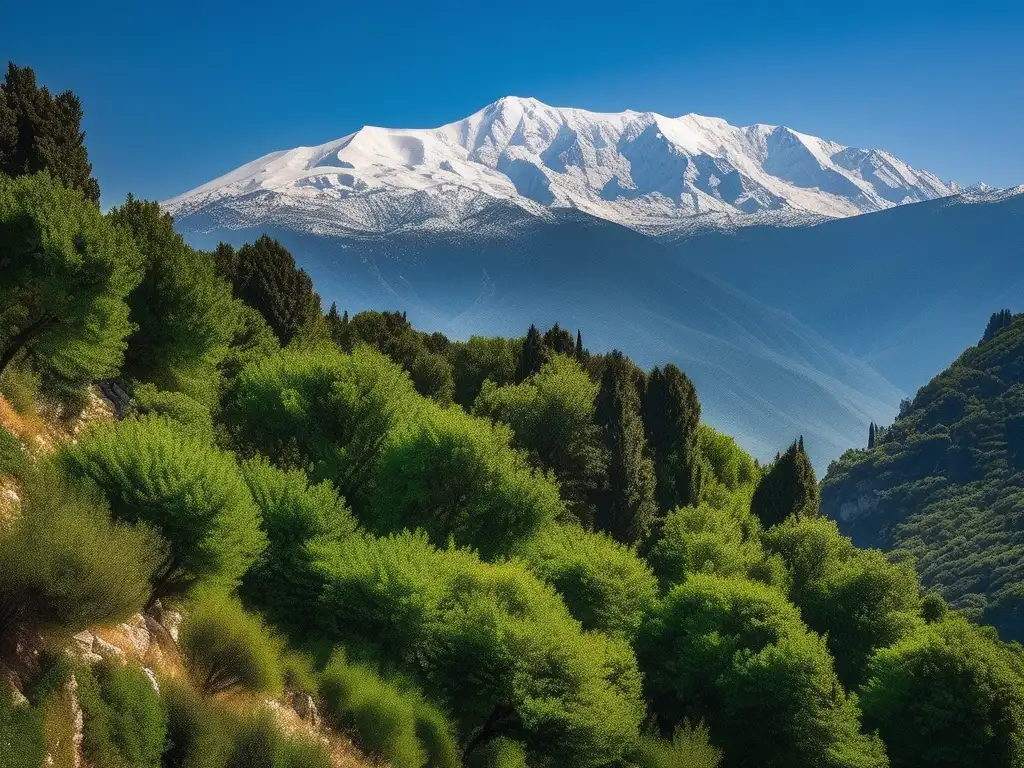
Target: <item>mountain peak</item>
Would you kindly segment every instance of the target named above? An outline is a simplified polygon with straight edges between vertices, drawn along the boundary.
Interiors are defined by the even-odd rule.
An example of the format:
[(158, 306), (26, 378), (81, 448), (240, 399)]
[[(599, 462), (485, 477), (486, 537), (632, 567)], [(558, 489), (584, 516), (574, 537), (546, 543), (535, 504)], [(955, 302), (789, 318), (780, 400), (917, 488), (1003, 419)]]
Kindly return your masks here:
[(954, 194), (959, 189), (880, 150), (851, 148), (785, 127), (761, 124), (737, 128), (721, 118), (690, 113), (673, 119), (653, 112), (626, 111), (607, 113), (547, 105), (533, 97), (509, 95), (462, 119), (435, 129), (396, 129), (368, 127), (323, 145), (273, 153), (164, 204), (179, 218), (202, 210), (220, 222), (231, 220), (244, 227), (261, 214), (250, 202), (257, 195), (282, 216), (292, 209), (310, 226), (377, 235), (410, 225), (458, 229), (482, 206), (500, 204), (541, 216), (544, 209), (572, 208), (646, 232), (705, 226), (738, 226), (763, 222), (806, 223), (809, 217), (841, 217)]

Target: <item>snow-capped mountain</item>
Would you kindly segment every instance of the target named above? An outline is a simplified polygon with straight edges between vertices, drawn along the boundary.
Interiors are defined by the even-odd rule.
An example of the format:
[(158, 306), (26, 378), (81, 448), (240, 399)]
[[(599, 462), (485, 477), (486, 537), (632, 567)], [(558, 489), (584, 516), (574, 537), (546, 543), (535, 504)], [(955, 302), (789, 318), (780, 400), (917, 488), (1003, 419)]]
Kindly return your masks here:
[(324, 145), (274, 152), (163, 204), (189, 230), (202, 231), (271, 225), (306, 234), (333, 235), (386, 234), (413, 229), (451, 231), (521, 219), (523, 212), (543, 219), (554, 209), (574, 209), (651, 234), (698, 228), (729, 228), (751, 224), (807, 224), (955, 194), (960, 189), (881, 150), (851, 148), (776, 125), (734, 126), (720, 119), (693, 114), (671, 118), (649, 112), (596, 113), (579, 109), (550, 107), (532, 98), (505, 97), (464, 119), (435, 129), (392, 129), (367, 127)]

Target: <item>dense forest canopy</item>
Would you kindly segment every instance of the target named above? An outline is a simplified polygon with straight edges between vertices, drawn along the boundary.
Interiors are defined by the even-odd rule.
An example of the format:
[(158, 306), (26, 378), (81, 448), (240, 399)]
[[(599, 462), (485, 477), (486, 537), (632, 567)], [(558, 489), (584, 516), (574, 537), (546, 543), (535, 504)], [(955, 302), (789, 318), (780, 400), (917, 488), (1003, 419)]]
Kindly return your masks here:
[[(402, 312), (324, 312), (310, 281), (286, 249), (271, 239), (207, 253), (186, 245), (156, 204), (131, 198), (104, 216), (47, 154), (40, 165), (5, 165), (0, 180), (0, 347), (4, 355), (0, 391), (21, 428), (50, 419), (75, 424), (101, 388), (116, 397), (116, 412), (49, 448), (0, 427), (0, 476), (20, 500), (0, 518), (0, 666), (14, 686), (0, 687), (0, 763), (6, 768), (76, 765), (66, 691), (73, 679), (83, 720), (82, 755), (96, 768), (326, 768), (332, 755), (281, 726), (263, 699), (299, 695), (317, 700), (328, 732), (347, 732), (367, 757), (400, 768), (855, 768), (1024, 765), (1024, 655), (923, 588), (909, 559), (858, 548), (819, 509), (818, 486), (801, 438), (762, 468), (730, 438), (701, 423), (699, 395), (684, 372), (670, 365), (644, 372), (622, 352), (591, 353), (580, 330), (528, 328), (522, 337), (453, 339), (413, 329)], [(971, 447), (960, 482), (1012, 482), (1016, 442), (992, 438), (1017, 396), (998, 393), (1001, 411), (977, 405), (1017, 371), (1024, 319), (1001, 326), (946, 379), (925, 390), (895, 426), (875, 434), (874, 458), (920, 427), (923, 450), (951, 450), (951, 429), (971, 430), (1002, 457), (996, 475)], [(185, 614), (175, 643), (182, 671), (151, 686), (146, 670), (133, 663), (86, 663), (63, 652), (72, 634), (115, 624), (141, 611), (158, 627), (172, 606)]]
[(914, 554), (923, 582), (943, 594), (953, 605), (997, 627), (1005, 638), (1024, 641), (1024, 545), (1021, 541), (1024, 507), (1024, 317), (1004, 310), (994, 314), (977, 346), (967, 349), (948, 369), (938, 375), (901, 409), (900, 417), (888, 428), (873, 427), (867, 450), (851, 451), (832, 464), (822, 486), (822, 505), (827, 514), (839, 520), (842, 530), (863, 546), (906, 549)]

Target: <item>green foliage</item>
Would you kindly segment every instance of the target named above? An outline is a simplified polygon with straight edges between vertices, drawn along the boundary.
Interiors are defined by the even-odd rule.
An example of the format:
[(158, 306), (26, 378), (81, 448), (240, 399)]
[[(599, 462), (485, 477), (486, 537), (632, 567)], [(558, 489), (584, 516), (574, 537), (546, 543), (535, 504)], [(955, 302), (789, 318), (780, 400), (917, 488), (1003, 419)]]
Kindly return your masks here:
[(613, 352), (606, 360), (596, 401), (596, 421), (600, 428), (602, 441), (609, 455), (608, 472), (596, 495), (596, 527), (608, 532), (618, 540), (628, 543), (644, 542), (653, 527), (657, 513), (657, 505), (654, 497), (656, 480), (653, 463), (649, 455), (640, 412), (640, 398), (636, 384), (643, 381), (643, 373), (619, 352)]
[(173, 228), (173, 220), (153, 201), (141, 201), (129, 195), (125, 203), (109, 212), (108, 219), (130, 233), (143, 257), (144, 271), (142, 280), (128, 298), (132, 322), (138, 327), (128, 340), (123, 372), (126, 377), (155, 384), (159, 389), (182, 392), (208, 405), (214, 403), (218, 388), (218, 366), (225, 356), (235, 323), (230, 286), (216, 274), (210, 255), (193, 250)]
[(997, 334), (1005, 328), (1009, 327), (1013, 321), (1013, 317), (1010, 309), (1004, 309), (992, 314), (981, 339), (981, 343), (991, 340)]
[(917, 569), (926, 588), (937, 590), (955, 608), (969, 611), (972, 617), (994, 624), (1007, 639), (1024, 640), (1024, 541), (1021, 537), (1021, 511), (1024, 507), (1024, 357), (1024, 316), (1018, 315), (1008, 324), (998, 319), (999, 329), (986, 340), (964, 352), (947, 370), (932, 379), (903, 410), (902, 415), (878, 437), (874, 449), (848, 452), (831, 465), (822, 485), (822, 510), (839, 521), (842, 529), (859, 546), (910, 550), (915, 556)]
[(961, 618), (953, 618), (923, 628), (889, 648), (883, 649), (873, 658), (861, 697), (867, 727), (877, 729), (886, 743), (893, 768), (952, 768), (956, 766), (994, 767), (1020, 765), (1024, 758), (1024, 668), (1019, 649), (1003, 646)]
[(668, 364), (662, 369), (657, 367), (652, 370), (647, 379), (643, 403), (643, 418), (649, 447), (654, 458), (657, 481), (656, 495), (661, 509), (666, 510), (699, 503), (702, 463), (698, 445), (698, 430), (700, 422), (700, 406), (695, 387), (687, 376), (676, 365)]
[(708, 575), (693, 575), (670, 592), (642, 629), (638, 649), (649, 698), (663, 728), (669, 729), (687, 719), (708, 722), (716, 743), (724, 749), (726, 766), (886, 766), (885, 754), (879, 742), (861, 735), (856, 699), (847, 695), (836, 677), (824, 640), (805, 629), (797, 610), (778, 591), (752, 581)]
[(157, 389), (155, 385), (147, 383), (134, 387), (134, 405), (136, 412), (143, 415), (152, 414), (165, 417), (179, 425), (181, 430), (205, 442), (211, 442), (213, 438), (213, 422), (209, 408), (184, 393), (161, 390)]
[(707, 470), (704, 479), (705, 483), (710, 479), (708, 475), (728, 490), (735, 491), (742, 487), (754, 484), (759, 480), (759, 471), (752, 457), (737, 445), (734, 438), (719, 432), (704, 424), (700, 424), (697, 431), (697, 444), (700, 455)]
[(84, 142), (85, 135), (81, 128), (83, 113), (79, 98), (69, 90), (53, 96), (46, 87), (37, 85), (34, 71), (29, 67), (19, 67), (9, 61), (6, 77), (0, 89), (0, 173), (13, 177), (47, 171), (65, 186), (80, 191), (91, 204), (99, 205), (100, 193), (98, 183), (91, 175), (92, 169)]
[(826, 637), (829, 648), (835, 659), (837, 673), (847, 687), (852, 688), (861, 683), (869, 661), (876, 650), (891, 645), (914, 631), (920, 623), (921, 601), (920, 590), (912, 560), (891, 562), (880, 551), (855, 549), (849, 539), (842, 537), (835, 523), (822, 518), (801, 520), (790, 518), (764, 534), (765, 547), (782, 557), (791, 573), (791, 598), (800, 608), (804, 619), (811, 628)]
[(522, 382), (534, 374), (538, 373), (546, 362), (548, 362), (552, 354), (551, 350), (546, 346), (542, 337), (536, 326), (531, 324), (525, 337), (519, 354), (515, 377), (517, 383)]
[(75, 444), (63, 447), (58, 457), (74, 474), (92, 479), (105, 494), (115, 519), (133, 524), (141, 522), (153, 528), (168, 543), (169, 553), (152, 578), (153, 598), (182, 594), (199, 582), (233, 587), (266, 546), (266, 539), (259, 526), (259, 515), (232, 454), (219, 451), (164, 418), (148, 417), (95, 426)]
[(524, 455), (510, 447), (511, 433), (506, 427), (466, 415), (461, 409), (422, 408), (418, 421), (395, 433), (381, 455), (375, 485), (376, 491), (371, 509), (373, 526), (381, 533), (422, 527), (436, 544), (443, 545), (451, 538), (460, 545), (476, 548), (486, 559), (505, 554), (563, 511), (557, 484), (529, 466)]
[(195, 693), (189, 686), (175, 680), (163, 680), (161, 684), (161, 692), (167, 707), (168, 715), (167, 739), (163, 760), (163, 768), (225, 768), (232, 749), (237, 725), (226, 713), (211, 702)]
[(71, 481), (53, 467), (45, 465), (30, 475), (24, 485), (20, 509), (9, 529), (0, 536), (0, 647), (20, 628), (52, 634), (73, 634), (90, 625), (123, 620), (143, 607), (149, 590), (149, 576), (162, 555), (154, 536), (145, 529), (110, 522), (103, 499), (91, 486)]
[(261, 314), (282, 344), (287, 344), (308, 324), (321, 317), (320, 297), (314, 292), (312, 282), (307, 273), (297, 267), (293, 256), (282, 244), (263, 234), (254, 243), (242, 245), (230, 260), (221, 256), (221, 263), (231, 270), (227, 277), (232, 285), (235, 296), (254, 308)]
[(36, 415), (41, 383), (40, 376), (27, 365), (10, 364), (0, 378), (0, 392), (17, 413), (24, 416)]
[(0, 475), (8, 475), (19, 477), (28, 469), (30, 459), (21, 442), (18, 438), (0, 425)]
[(372, 643), (394, 664), (412, 667), (426, 689), (439, 696), (453, 717), (470, 755), (503, 735), (520, 741), (537, 762), (569, 766), (597, 766), (613, 762), (633, 745), (642, 712), (639, 675), (630, 649), (601, 635), (582, 633), (556, 594), (516, 563), (486, 564), (463, 550), (436, 551), (423, 535), (407, 534), (386, 538), (351, 537), (325, 566), (332, 573), (322, 611), (335, 637), (347, 643)]
[(282, 688), (281, 660), (283, 645), (256, 616), (245, 612), (240, 603), (228, 596), (218, 593), (203, 594), (192, 604), (180, 630), (178, 645), (185, 666), (198, 689), (209, 696), (238, 689), (246, 689), (259, 693), (275, 693)]
[(12, 698), (7, 685), (0, 686), (0, 764), (6, 768), (38, 768), (44, 764), (46, 749), (42, 713), (27, 703), (15, 704)]
[(83, 753), (90, 766), (97, 768), (160, 768), (167, 732), (167, 712), (164, 704), (147, 677), (139, 667), (122, 667), (110, 662), (105, 662), (92, 669), (83, 666), (76, 670), (77, 697), (83, 712)]
[(277, 337), (258, 311), (241, 301), (235, 300), (233, 304), (234, 324), (231, 337), (228, 343), (228, 351), (220, 366), (222, 390), (230, 391), (240, 372), (249, 364), (272, 355), (280, 350), (280, 344)]
[(116, 373), (123, 359), (126, 338), (132, 329), (124, 299), (140, 280), (141, 259), (130, 238), (111, 224), (79, 192), (66, 189), (45, 173), (11, 179), (0, 174), (0, 272), (5, 276), (0, 288), (0, 374), (19, 354), (29, 354), (35, 369), (61, 386), (75, 386)]
[(506, 738), (498, 738), (491, 741), (473, 754), (467, 764), (467, 768), (528, 768), (527, 753), (525, 748), (520, 742)]
[(820, 499), (817, 481), (810, 460), (805, 451), (802, 437), (796, 442), (770, 466), (759, 482), (752, 498), (752, 510), (766, 528), (776, 525), (791, 516), (803, 519), (820, 515)]
[(370, 668), (349, 663), (339, 656), (332, 660), (322, 675), (321, 692), (329, 710), (337, 723), (354, 729), (360, 746), (368, 755), (385, 760), (394, 768), (420, 768), (426, 764), (428, 756), (417, 736), (416, 719), (416, 699), (384, 680)]
[(498, 386), (504, 386), (514, 382), (519, 351), (517, 340), (512, 339), (471, 336), (467, 342), (455, 342), (452, 347), (454, 390), (454, 401), (467, 409), (473, 405), (485, 381), (489, 380)]
[(592, 519), (589, 501), (605, 471), (607, 460), (594, 419), (597, 387), (573, 359), (559, 355), (543, 365), (540, 371), (518, 385), (498, 386), (490, 381), (485, 381), (473, 408), (474, 413), (508, 424), (513, 432), (513, 445), (527, 452), (533, 466), (553, 472), (560, 485), (563, 497), (578, 519), (585, 522)]
[(531, 571), (558, 591), (570, 612), (586, 629), (632, 638), (636, 633), (644, 617), (653, 607), (658, 597), (657, 583), (650, 569), (632, 548), (615, 541), (605, 534), (589, 532), (576, 525), (553, 524), (547, 527), (525, 545), (521, 554), (527, 562)]
[(659, 538), (652, 546), (647, 558), (664, 589), (683, 581), (687, 575), (702, 573), (712, 573), (722, 576), (743, 576), (773, 584), (782, 584), (785, 580), (777, 565), (769, 562), (759, 543), (756, 525), (748, 514), (739, 514), (733, 509), (719, 508), (705, 502), (696, 507), (684, 507), (671, 511), (664, 520)]
[(651, 736), (644, 737), (638, 747), (635, 761), (640, 768), (717, 768), (722, 759), (722, 752), (710, 742), (710, 731), (702, 723), (695, 726), (685, 722), (675, 729), (670, 740), (664, 740)]
[(276, 623), (299, 633), (312, 629), (318, 622), (317, 602), (323, 589), (323, 574), (314, 566), (319, 553), (355, 533), (356, 525), (350, 511), (328, 481), (312, 485), (302, 470), (279, 470), (264, 459), (255, 459), (242, 464), (243, 475), (261, 515), (262, 528), (268, 538), (268, 547), (244, 577), (241, 592), (246, 602), (264, 612)]
[(408, 422), (422, 405), (406, 373), (378, 352), (362, 347), (347, 355), (328, 345), (309, 350), (289, 349), (249, 364), (240, 375), (225, 407), (225, 418), (236, 444), (245, 455), (263, 454), (281, 466), (306, 468), (314, 481), (330, 480), (359, 513), (370, 493), (378, 458), (389, 436), (398, 424)]

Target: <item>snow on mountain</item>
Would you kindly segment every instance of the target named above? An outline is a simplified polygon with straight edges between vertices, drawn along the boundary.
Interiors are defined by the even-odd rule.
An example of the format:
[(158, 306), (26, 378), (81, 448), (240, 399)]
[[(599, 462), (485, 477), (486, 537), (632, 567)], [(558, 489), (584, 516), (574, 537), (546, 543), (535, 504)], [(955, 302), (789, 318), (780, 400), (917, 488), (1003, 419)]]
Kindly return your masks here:
[(851, 148), (776, 125), (734, 126), (721, 119), (692, 114), (671, 118), (649, 112), (597, 113), (579, 109), (550, 107), (532, 98), (505, 97), (462, 120), (434, 129), (391, 129), (368, 127), (326, 144), (271, 153), (163, 204), (188, 229), (203, 231), (273, 225), (301, 233), (323, 235), (385, 234), (408, 230), (457, 231), (483, 224), (500, 230), (503, 221), (520, 221), (523, 212), (543, 219), (551, 209), (571, 208), (651, 234), (767, 224), (802, 225), (955, 194), (959, 187), (908, 165), (885, 151)]

